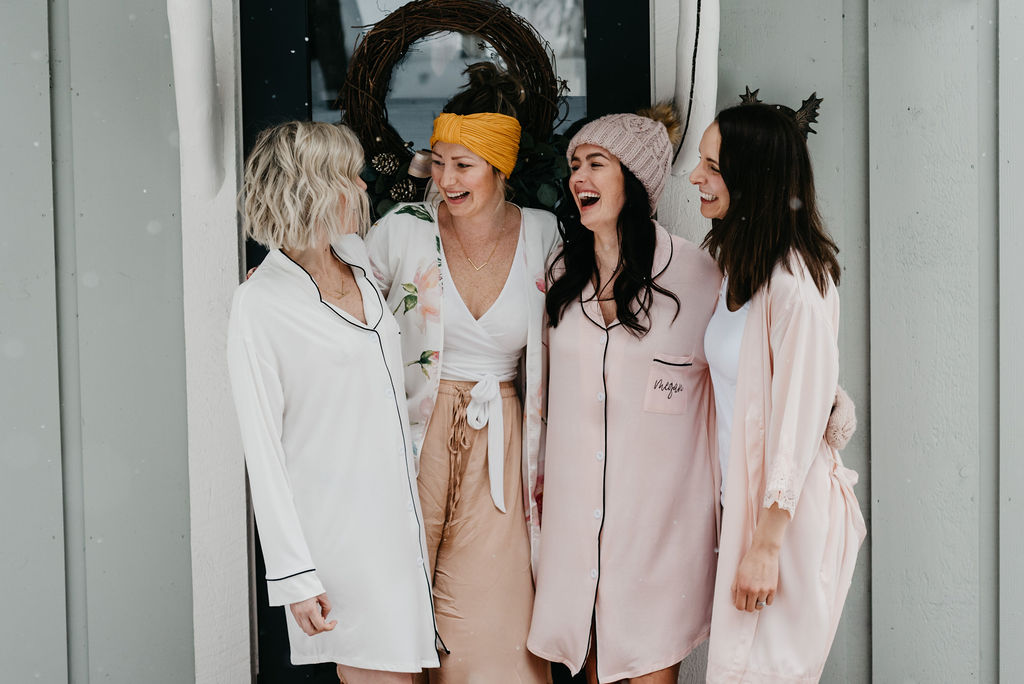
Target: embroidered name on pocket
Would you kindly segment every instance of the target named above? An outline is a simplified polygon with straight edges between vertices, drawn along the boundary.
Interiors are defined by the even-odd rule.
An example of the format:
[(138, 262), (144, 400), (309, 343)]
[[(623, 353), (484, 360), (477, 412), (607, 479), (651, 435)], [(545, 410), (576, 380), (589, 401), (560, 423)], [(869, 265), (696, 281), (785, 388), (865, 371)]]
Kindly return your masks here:
[(645, 411), (664, 414), (682, 414), (686, 411), (687, 371), (692, 365), (692, 356), (680, 356), (660, 355), (651, 360), (643, 407)]

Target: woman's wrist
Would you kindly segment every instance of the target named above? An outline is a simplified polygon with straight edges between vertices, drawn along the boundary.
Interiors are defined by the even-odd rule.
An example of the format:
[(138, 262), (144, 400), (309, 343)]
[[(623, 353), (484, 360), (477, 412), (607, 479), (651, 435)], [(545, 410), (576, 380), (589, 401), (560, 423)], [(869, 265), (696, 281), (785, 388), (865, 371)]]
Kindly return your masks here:
[(762, 510), (761, 515), (754, 532), (751, 548), (775, 555), (779, 553), (786, 529), (790, 520), (789, 512), (774, 504), (769, 508)]
[(751, 546), (751, 550), (762, 553), (769, 554), (775, 556), (779, 553), (781, 546), (781, 540), (778, 541), (774, 539), (759, 539), (756, 534)]

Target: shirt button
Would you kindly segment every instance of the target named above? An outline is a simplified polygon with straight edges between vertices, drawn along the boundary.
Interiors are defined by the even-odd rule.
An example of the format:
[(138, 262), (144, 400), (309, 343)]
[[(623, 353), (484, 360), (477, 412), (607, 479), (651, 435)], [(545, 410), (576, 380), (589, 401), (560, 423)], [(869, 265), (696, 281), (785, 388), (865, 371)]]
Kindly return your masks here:
[(596, 461), (602, 461), (604, 457), (604, 456), (603, 452), (599, 451), (595, 454)]
[(422, 556), (418, 556), (416, 562), (418, 567), (423, 565), (423, 560)]
[(596, 396), (597, 397), (597, 401), (602, 402), (605, 400), (605, 393), (603, 392), (598, 392)]
[(409, 512), (413, 512), (414, 511), (414, 507), (412, 502), (410, 501), (407, 505), (407, 509)]
[(602, 511), (600, 508), (596, 508), (598, 509), (595, 509), (593, 514), (595, 518), (596, 519), (600, 519), (602, 515)]
[(598, 573), (597, 569), (592, 569), (590, 573), (592, 579), (597, 579), (598, 575)]

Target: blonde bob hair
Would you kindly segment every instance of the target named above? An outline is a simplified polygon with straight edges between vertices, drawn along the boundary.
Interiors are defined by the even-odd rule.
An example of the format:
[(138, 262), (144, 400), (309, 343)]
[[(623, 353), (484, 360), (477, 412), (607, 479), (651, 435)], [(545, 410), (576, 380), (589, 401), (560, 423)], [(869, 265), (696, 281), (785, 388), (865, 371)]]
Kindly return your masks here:
[(261, 132), (246, 162), (240, 198), (244, 234), (270, 249), (306, 249), (316, 246), (325, 236), (329, 241), (348, 233), (364, 234), (370, 221), (367, 195), (356, 183), (365, 161), (363, 151), (354, 133), (343, 124), (294, 121), (274, 126)]

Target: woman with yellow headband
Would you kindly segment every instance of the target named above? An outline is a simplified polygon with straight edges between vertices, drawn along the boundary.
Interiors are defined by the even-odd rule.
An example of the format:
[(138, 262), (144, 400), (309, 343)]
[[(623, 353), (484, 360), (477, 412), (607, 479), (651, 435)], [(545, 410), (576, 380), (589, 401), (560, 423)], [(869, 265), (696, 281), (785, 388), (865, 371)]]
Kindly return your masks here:
[(505, 200), (505, 184), (516, 163), (520, 133), (515, 106), (522, 99), (520, 84), (488, 63), (469, 67), (470, 84), (450, 101), (435, 122), (432, 138), (432, 179), (440, 193), (439, 201), (400, 205), (373, 226), (366, 240), (373, 268), (400, 327), (413, 446), (419, 469), (418, 487), (423, 510), (438, 629), (448, 649), (440, 655), (441, 669), (429, 672), (429, 682), (546, 682), (548, 665), (525, 648), (533, 604), (532, 558), (539, 538), (540, 451), (543, 356), (544, 268), (557, 236), (556, 220), (549, 212), (521, 208)]

